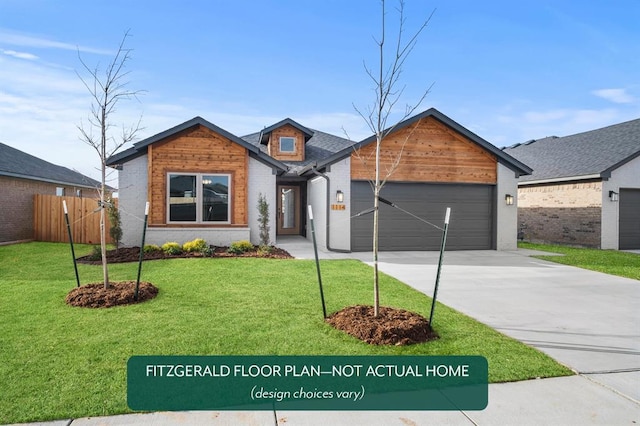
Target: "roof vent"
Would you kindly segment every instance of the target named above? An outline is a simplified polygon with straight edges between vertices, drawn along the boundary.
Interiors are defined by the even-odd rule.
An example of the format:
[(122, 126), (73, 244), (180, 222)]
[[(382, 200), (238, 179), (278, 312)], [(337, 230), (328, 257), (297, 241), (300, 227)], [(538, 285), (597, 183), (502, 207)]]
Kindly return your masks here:
[(537, 141), (534, 139), (532, 139), (527, 141), (523, 144), (525, 145), (529, 145)]

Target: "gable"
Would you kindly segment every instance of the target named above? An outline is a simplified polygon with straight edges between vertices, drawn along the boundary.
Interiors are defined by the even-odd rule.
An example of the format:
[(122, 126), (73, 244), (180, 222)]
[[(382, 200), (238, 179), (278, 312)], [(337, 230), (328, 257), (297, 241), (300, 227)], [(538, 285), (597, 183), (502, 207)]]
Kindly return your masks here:
[[(383, 140), (380, 154), (382, 179), (394, 166), (394, 160), (402, 152), (401, 159), (388, 181), (407, 182), (446, 182), (495, 184), (497, 179), (497, 158), (470, 139), (454, 130), (432, 116), (425, 116), (417, 121), (392, 133)], [(375, 142), (362, 145), (351, 154), (351, 179), (356, 180), (373, 180), (375, 171), (375, 152), (376, 146)]]
[[(269, 155), (274, 158), (281, 161), (305, 161), (305, 134), (300, 130), (289, 124), (286, 124), (271, 131), (267, 147)], [(293, 138), (294, 143), (293, 152), (283, 152), (280, 148), (280, 138)]]
[(228, 138), (202, 125), (197, 125), (181, 131), (153, 144), (148, 146), (148, 160), (149, 186), (148, 190), (151, 195), (151, 206), (149, 219), (150, 225), (163, 225), (167, 223), (166, 203), (167, 197), (167, 173), (204, 173), (227, 174), (231, 175), (232, 205), (231, 209), (232, 215), (230, 224), (246, 224), (248, 220), (247, 211), (247, 187), (248, 153), (246, 149)]

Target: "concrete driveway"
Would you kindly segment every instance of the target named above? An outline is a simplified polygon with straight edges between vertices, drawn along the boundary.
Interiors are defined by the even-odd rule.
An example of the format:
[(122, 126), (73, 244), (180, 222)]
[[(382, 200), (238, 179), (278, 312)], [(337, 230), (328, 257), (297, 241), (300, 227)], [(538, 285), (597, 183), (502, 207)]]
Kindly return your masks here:
[[(636, 401), (640, 401), (640, 281), (610, 275), (535, 259), (532, 254), (551, 254), (524, 250), (510, 251), (455, 251), (445, 252), (438, 295), (439, 301), (472, 317), (507, 335), (537, 348), (591, 380), (602, 384)], [(379, 252), (379, 269), (430, 296), (433, 292), (439, 252)], [(298, 258), (314, 258), (313, 250), (309, 241), (299, 237), (279, 240), (277, 244)], [(369, 252), (351, 253), (320, 252), (321, 258), (355, 258), (371, 265), (373, 255)], [(437, 326), (437, 310), (433, 322)], [(380, 297), (384, 304), (384, 291)]]
[[(535, 347), (582, 374), (640, 402), (640, 281), (632, 280), (531, 258), (532, 251), (519, 250), (511, 252), (485, 251), (458, 251), (445, 253), (438, 295), (438, 300), (518, 340)], [(379, 256), (379, 269), (429, 295), (433, 294), (438, 257), (437, 252), (381, 252)], [(353, 253), (352, 256), (371, 264), (371, 253)], [(433, 321), (437, 327), (437, 312)]]

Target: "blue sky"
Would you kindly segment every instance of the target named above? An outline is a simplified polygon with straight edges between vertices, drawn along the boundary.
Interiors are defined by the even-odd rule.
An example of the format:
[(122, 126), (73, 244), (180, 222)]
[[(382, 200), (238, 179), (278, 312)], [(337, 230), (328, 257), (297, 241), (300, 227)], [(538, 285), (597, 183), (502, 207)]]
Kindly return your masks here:
[[(374, 67), (378, 57), (374, 38), (380, 34), (380, 2), (373, 0), (187, 1), (72, 1), (0, 0), (0, 141), (41, 158), (98, 178), (99, 156), (79, 139), (78, 124), (89, 115), (90, 97), (75, 71), (83, 72), (77, 53), (91, 66), (108, 64), (126, 30), (131, 29), (127, 46), (133, 50), (128, 87), (145, 91), (138, 101), (122, 102), (113, 123), (131, 125), (142, 113), (143, 139), (199, 115), (238, 136), (255, 132), (288, 116), (308, 127), (344, 136), (343, 129), (356, 141), (371, 134), (352, 106), (364, 109), (374, 101), (373, 87), (364, 70), (362, 62)], [(401, 81), (406, 87), (399, 105), (414, 104), (426, 87), (434, 85), (419, 111), (434, 107), (498, 147), (552, 135), (569, 135), (640, 117), (640, 0), (579, 1), (575, 0), (470, 1), (462, 0), (432, 1), (406, 0), (406, 31), (411, 32), (436, 8), (435, 14), (406, 63)], [(391, 35), (397, 26), (396, 2), (388, 1), (388, 28)]]

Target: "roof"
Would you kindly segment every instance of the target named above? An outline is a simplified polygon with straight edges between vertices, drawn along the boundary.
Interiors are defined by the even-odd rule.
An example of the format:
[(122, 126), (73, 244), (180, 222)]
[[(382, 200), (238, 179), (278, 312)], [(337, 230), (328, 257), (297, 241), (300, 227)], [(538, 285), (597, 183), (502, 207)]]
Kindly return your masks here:
[(305, 136), (305, 142), (307, 142), (311, 139), (313, 135), (313, 131), (301, 125), (290, 118), (287, 118), (275, 124), (264, 129), (260, 133), (260, 142), (263, 146), (268, 144), (269, 136), (272, 131), (277, 129), (285, 125), (289, 125), (301, 131)]
[(56, 165), (2, 143), (0, 143), (0, 175), (33, 180), (63, 185), (90, 188), (95, 188), (101, 184), (99, 182), (80, 173), (62, 166)]
[[(337, 136), (317, 130), (307, 128), (289, 118), (285, 119), (258, 132), (247, 135), (240, 138), (216, 126), (200, 117), (196, 117), (186, 122), (137, 143), (131, 148), (114, 155), (107, 160), (107, 165), (116, 166), (145, 154), (149, 145), (196, 125), (201, 125), (228, 138), (246, 148), (251, 156), (278, 170), (280, 174), (285, 174), (289, 176), (303, 176), (312, 173), (312, 169), (321, 170), (350, 156), (355, 149), (375, 141), (375, 135), (358, 142)], [(496, 156), (497, 160), (511, 169), (519, 176), (529, 174), (533, 171), (529, 167), (457, 123), (435, 109), (432, 108), (393, 126), (393, 131), (400, 130), (426, 117), (433, 117)], [(280, 161), (273, 158), (267, 153), (267, 147), (263, 145), (266, 135), (278, 128), (288, 124), (300, 130), (305, 134), (305, 161)]]
[(532, 175), (523, 178), (522, 182), (536, 182), (578, 180), (599, 178), (606, 179), (610, 177), (612, 171), (632, 160), (640, 155), (640, 118), (630, 121), (594, 130), (568, 136), (561, 137), (553, 136), (514, 145), (503, 150), (507, 153), (534, 168)]
[(245, 148), (249, 151), (249, 155), (270, 166), (283, 172), (287, 169), (285, 165), (264, 153), (255, 145), (248, 143), (244, 140), (200, 117), (194, 118), (167, 130), (133, 144), (133, 147), (119, 153), (115, 154), (107, 159), (107, 165), (112, 166), (116, 166), (122, 164), (147, 153), (147, 147), (152, 144), (174, 135), (180, 132), (195, 126), (200, 125), (223, 136)]
[[(517, 176), (527, 175), (531, 173), (532, 169), (522, 162), (504, 152), (495, 146), (459, 124), (434, 108), (429, 109), (409, 118), (399, 123), (391, 128), (385, 129), (385, 132), (391, 130), (392, 132), (400, 130), (409, 126), (426, 117), (432, 117), (461, 134), (487, 151), (496, 156), (497, 160), (514, 171)], [(341, 160), (351, 155), (354, 150), (376, 141), (376, 136), (373, 135), (357, 143), (351, 145), (329, 157), (317, 163), (315, 168), (322, 168)]]
[[(308, 139), (305, 145), (305, 160), (292, 162), (282, 161), (289, 169), (288, 174), (293, 175), (298, 175), (311, 165), (315, 165), (350, 147), (354, 145), (355, 141), (350, 140), (317, 130), (311, 129), (306, 129), (312, 136)], [(246, 142), (258, 147), (266, 154), (267, 148), (261, 145), (263, 132), (250, 134), (242, 137)], [(278, 125), (270, 126), (272, 130), (282, 126), (281, 121)]]

